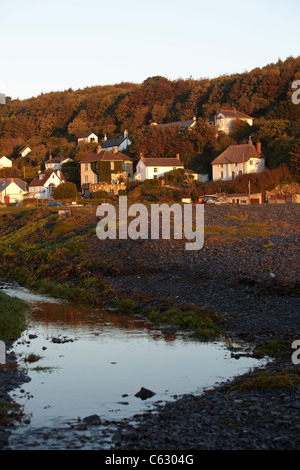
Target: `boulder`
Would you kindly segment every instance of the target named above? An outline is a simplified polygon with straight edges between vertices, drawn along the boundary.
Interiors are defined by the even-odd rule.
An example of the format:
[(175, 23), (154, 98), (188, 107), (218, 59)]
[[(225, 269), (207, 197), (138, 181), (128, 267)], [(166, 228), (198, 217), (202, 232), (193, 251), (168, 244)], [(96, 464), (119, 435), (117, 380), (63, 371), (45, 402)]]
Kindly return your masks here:
[(143, 400), (150, 398), (156, 394), (154, 392), (143, 387), (142, 387), (139, 392), (136, 393), (135, 396), (142, 399)]

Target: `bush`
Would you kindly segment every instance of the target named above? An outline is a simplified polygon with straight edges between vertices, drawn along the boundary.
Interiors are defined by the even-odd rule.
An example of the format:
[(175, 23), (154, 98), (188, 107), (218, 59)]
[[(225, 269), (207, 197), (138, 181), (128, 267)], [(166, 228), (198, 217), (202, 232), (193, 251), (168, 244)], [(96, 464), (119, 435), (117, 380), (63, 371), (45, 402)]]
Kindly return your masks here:
[(68, 182), (64, 183), (63, 183), (56, 187), (53, 193), (53, 198), (56, 199), (66, 199), (75, 198), (79, 196), (78, 192), (77, 187), (74, 183)]
[(93, 193), (92, 193), (95, 199), (97, 199), (108, 198), (109, 196), (108, 192), (104, 190), (99, 190), (97, 191)]

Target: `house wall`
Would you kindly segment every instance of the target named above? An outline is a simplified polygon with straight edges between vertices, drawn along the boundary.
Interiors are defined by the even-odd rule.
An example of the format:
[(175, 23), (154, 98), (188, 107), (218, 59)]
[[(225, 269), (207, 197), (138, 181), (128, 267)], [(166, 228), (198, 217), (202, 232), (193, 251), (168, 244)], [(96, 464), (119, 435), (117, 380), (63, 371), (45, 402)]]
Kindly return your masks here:
[(15, 182), (11, 182), (6, 188), (6, 190), (3, 190), (0, 194), (0, 201), (1, 203), (5, 203), (5, 196), (9, 196), (9, 202), (18, 202), (23, 200), (23, 195), (27, 193), (21, 189)]
[(93, 142), (98, 143), (98, 137), (94, 134), (89, 135), (91, 136), (80, 138), (78, 138), (78, 144), (82, 142), (88, 143), (92, 143)]
[(247, 123), (251, 126), (253, 125), (253, 119), (249, 119), (237, 117), (235, 118), (230, 118), (222, 117), (222, 115), (219, 115), (216, 120), (216, 126), (218, 131), (221, 131), (225, 133), (229, 133), (234, 127), (233, 123), (237, 120), (246, 122)]
[(93, 184), (98, 182), (99, 181), (99, 177), (98, 176), (92, 169), (92, 164), (90, 163), (82, 163), (80, 164), (81, 182), (81, 186), (88, 183)]
[(29, 148), (25, 148), (23, 152), (21, 154), (22, 157), (26, 157), (31, 151), (31, 149)]
[[(213, 181), (221, 180), (225, 181), (233, 179), (241, 174), (258, 173), (263, 171), (265, 167), (265, 163), (264, 158), (251, 158), (248, 162), (242, 163), (232, 164), (234, 163), (219, 165), (212, 165), (212, 175)], [(220, 175), (223, 171), (223, 176)], [(251, 160), (253, 164), (250, 164)], [(234, 171), (234, 177), (232, 176)]]
[[(144, 181), (146, 179), (150, 179), (159, 178), (163, 176), (166, 173), (170, 171), (174, 170), (178, 168), (183, 168), (182, 166), (178, 166), (174, 167), (175, 166), (170, 167), (162, 166), (164, 167), (156, 166), (158, 167), (147, 166), (143, 163), (144, 164), (140, 165), (140, 161), (137, 166), (137, 172), (138, 170), (141, 176), (141, 177), (140, 181)], [(156, 169), (157, 171), (154, 170)]]
[(0, 169), (4, 168), (8, 168), (12, 167), (12, 161), (7, 158), (7, 157), (4, 156), (0, 158)]

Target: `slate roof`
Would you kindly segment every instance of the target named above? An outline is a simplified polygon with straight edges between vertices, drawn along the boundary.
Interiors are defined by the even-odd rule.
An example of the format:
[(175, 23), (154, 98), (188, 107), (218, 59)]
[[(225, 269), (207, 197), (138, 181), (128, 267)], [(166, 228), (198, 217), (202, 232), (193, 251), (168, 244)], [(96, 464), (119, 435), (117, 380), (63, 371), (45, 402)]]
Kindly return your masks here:
[(79, 162), (82, 164), (83, 163), (89, 163), (103, 161), (117, 161), (132, 162), (132, 159), (124, 154), (120, 152), (114, 153), (111, 152), (106, 150), (102, 150), (98, 153), (94, 152), (89, 155)]
[(117, 138), (106, 140), (101, 142), (101, 146), (104, 150), (105, 149), (112, 147), (119, 147), (123, 142), (126, 138), (127, 137), (119, 137), (121, 138)]
[(146, 166), (160, 167), (164, 166), (169, 167), (175, 167), (175, 166), (179, 167), (183, 167), (182, 163), (178, 158), (174, 158), (170, 157), (171, 158), (142, 158), (142, 160)]
[(264, 158), (264, 156), (258, 152), (256, 148), (251, 142), (247, 144), (235, 145), (229, 147), (215, 159), (210, 163), (213, 165), (221, 164), (236, 163), (240, 163), (247, 162), (251, 158)]
[[(35, 176), (35, 178), (29, 183), (29, 187), (37, 187), (44, 186), (47, 181), (52, 174), (55, 173), (56, 175), (56, 172), (52, 170), (46, 170)], [(62, 174), (61, 175), (61, 180), (63, 181), (65, 180)], [(40, 174), (43, 177), (41, 178), (40, 179)]]
[(1, 192), (11, 184), (11, 182), (13, 182), (19, 186), (21, 190), (25, 191), (26, 193), (28, 190), (27, 183), (24, 181), (18, 178), (0, 178), (0, 192)]
[(163, 130), (171, 126), (173, 126), (186, 129), (187, 128), (188, 128), (193, 124), (196, 122), (193, 118), (192, 120), (182, 121), (167, 123), (162, 124), (158, 124), (154, 123), (149, 125), (155, 125), (163, 128)]
[(253, 119), (252, 117), (245, 114), (236, 110), (237, 109), (233, 108), (231, 109), (220, 109), (220, 110), (217, 114), (217, 116), (220, 112), (223, 113), (226, 117), (233, 118), (242, 118)]

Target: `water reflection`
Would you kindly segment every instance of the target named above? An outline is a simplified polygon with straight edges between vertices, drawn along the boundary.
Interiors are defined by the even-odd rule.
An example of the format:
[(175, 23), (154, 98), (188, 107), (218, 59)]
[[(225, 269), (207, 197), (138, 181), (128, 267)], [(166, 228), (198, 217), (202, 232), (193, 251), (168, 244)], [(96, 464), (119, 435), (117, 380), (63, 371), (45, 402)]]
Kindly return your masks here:
[[(152, 330), (147, 322), (142, 319), (134, 319), (88, 307), (83, 307), (36, 297), (21, 289), (11, 289), (9, 293), (24, 298), (25, 294), (34, 307), (30, 315), (30, 327), (22, 336), (14, 348), (20, 363), (29, 369), (30, 382), (24, 385), (14, 398), (25, 406), (24, 411), (32, 415), (31, 426), (49, 426), (64, 423), (68, 420), (97, 413), (104, 419), (120, 419), (134, 415), (154, 406), (155, 401), (173, 400), (175, 396), (186, 393), (199, 393), (206, 387), (212, 387), (215, 383), (245, 372), (250, 368), (265, 363), (248, 357), (243, 357), (238, 360), (232, 358), (225, 344), (221, 342), (205, 343), (190, 341), (179, 337), (164, 335), (159, 330)], [(142, 386), (156, 392), (152, 398), (142, 401), (135, 396)], [(23, 360), (30, 352), (42, 356), (39, 361), (28, 366)], [(33, 340), (28, 337), (33, 334), (37, 335)], [(62, 342), (53, 342), (53, 338), (58, 339)]]

